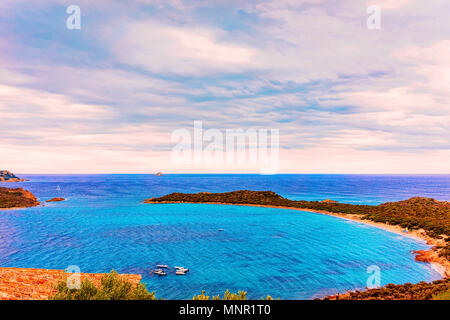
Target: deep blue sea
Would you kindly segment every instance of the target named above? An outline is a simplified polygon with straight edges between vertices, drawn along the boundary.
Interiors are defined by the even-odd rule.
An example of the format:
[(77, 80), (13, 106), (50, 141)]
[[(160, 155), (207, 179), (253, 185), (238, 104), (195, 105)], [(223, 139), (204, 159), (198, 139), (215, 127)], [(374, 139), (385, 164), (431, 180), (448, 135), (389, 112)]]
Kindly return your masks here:
[[(411, 251), (429, 248), (425, 243), (362, 224), (316, 213), (282, 209), (202, 204), (143, 204), (141, 200), (174, 192), (223, 192), (243, 189), (258, 190), (271, 190), (291, 199), (319, 200), (330, 199), (348, 203), (376, 205), (383, 202), (403, 200), (413, 196), (432, 197), (441, 200), (450, 200), (450, 175), (415, 176), (347, 175), (168, 175), (160, 177), (149, 175), (19, 175), (32, 180), (24, 183), (10, 184), (0, 182), (0, 186), (25, 188), (31, 191), (42, 201), (55, 197), (64, 197), (68, 201), (28, 209), (0, 211), (0, 266), (64, 269), (70, 265), (78, 265), (82, 272), (109, 272), (112, 268), (122, 273), (139, 273), (150, 290), (167, 299), (188, 299), (204, 290), (209, 294), (219, 294), (228, 289), (232, 291), (246, 290), (249, 298), (258, 299), (268, 294), (284, 299), (309, 299), (333, 293), (364, 288), (368, 278), (367, 267), (377, 265), (381, 272), (381, 284), (438, 280), (439, 276), (429, 264), (416, 262)], [(179, 265), (187, 267), (191, 270), (186, 276), (178, 276), (172, 273), (164, 277), (153, 276), (152, 271), (157, 264)]]

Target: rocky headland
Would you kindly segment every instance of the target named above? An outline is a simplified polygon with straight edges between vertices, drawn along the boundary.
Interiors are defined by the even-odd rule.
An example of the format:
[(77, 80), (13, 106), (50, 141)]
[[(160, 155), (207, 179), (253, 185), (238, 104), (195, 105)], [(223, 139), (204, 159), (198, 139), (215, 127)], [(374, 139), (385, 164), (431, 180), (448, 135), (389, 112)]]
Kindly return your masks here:
[(32, 207), (39, 205), (40, 203), (34, 195), (29, 191), (25, 190), (22, 188), (8, 188), (0, 187), (0, 209), (12, 209)]
[(20, 178), (15, 175), (9, 171), (5, 170), (1, 170), (3, 171), (0, 171), (0, 182), (21, 182), (28, 181), (28, 180)]

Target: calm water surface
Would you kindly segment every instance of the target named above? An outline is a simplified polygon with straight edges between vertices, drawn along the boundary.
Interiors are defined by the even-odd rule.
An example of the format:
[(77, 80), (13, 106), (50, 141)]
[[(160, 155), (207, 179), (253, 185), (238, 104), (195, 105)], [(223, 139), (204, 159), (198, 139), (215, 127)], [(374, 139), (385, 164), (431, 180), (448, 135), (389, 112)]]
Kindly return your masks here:
[[(204, 290), (211, 294), (223, 293), (226, 289), (247, 291), (250, 298), (260, 298), (267, 294), (285, 299), (308, 299), (326, 294), (365, 287), (368, 276), (367, 266), (376, 265), (381, 269), (381, 284), (438, 280), (439, 275), (427, 264), (414, 261), (411, 251), (429, 248), (424, 243), (358, 223), (315, 213), (280, 209), (202, 204), (141, 204), (142, 199), (174, 192), (195, 192), (204, 191), (221, 192), (241, 189), (272, 190), (291, 199), (322, 200), (328, 198), (349, 203), (377, 204), (388, 201), (402, 200), (412, 196), (425, 196), (450, 201), (450, 176), (357, 176), (335, 175), (287, 175), (271, 176), (249, 175), (170, 175), (159, 177), (148, 175), (95, 175), (59, 176), (21, 175), (32, 180), (21, 185), (43, 200), (53, 197), (66, 197), (67, 201), (29, 209), (0, 211), (0, 266), (63, 269), (70, 265), (78, 265), (83, 272), (107, 272), (113, 269), (125, 273), (139, 273), (150, 290), (156, 290), (158, 296), (170, 299), (187, 299)], [(152, 271), (158, 263), (186, 266), (191, 270), (186, 276), (169, 275), (161, 278), (152, 275)], [(0, 184), (0, 186), (14, 187), (20, 184)]]

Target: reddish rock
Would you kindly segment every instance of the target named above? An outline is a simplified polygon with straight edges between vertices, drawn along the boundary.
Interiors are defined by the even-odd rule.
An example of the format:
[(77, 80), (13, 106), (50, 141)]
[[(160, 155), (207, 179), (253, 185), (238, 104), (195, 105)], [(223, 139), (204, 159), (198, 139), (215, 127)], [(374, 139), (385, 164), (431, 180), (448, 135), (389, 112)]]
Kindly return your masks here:
[(16, 176), (12, 173), (11, 172), (6, 170), (2, 170), (1, 172), (0, 170), (0, 182), (20, 182), (27, 181), (26, 179), (22, 179)]
[(25, 190), (22, 188), (6, 188), (0, 187), (0, 208), (23, 208), (36, 206), (40, 204), (36, 197), (29, 191)]
[[(69, 274), (62, 270), (57, 270), (25, 268), (0, 268), (0, 300), (46, 300), (57, 292), (56, 287), (58, 282), (66, 280)], [(81, 273), (81, 281), (88, 278), (97, 286), (101, 284), (101, 279), (104, 274)], [(141, 275), (131, 274), (121, 274), (120, 276), (125, 278), (133, 284), (136, 285), (141, 282)]]
[(423, 250), (419, 250), (417, 251), (413, 251), (414, 254), (416, 254), (415, 259), (416, 261), (425, 262), (439, 262), (437, 261), (436, 261), (434, 253), (431, 250), (427, 251)]
[(64, 201), (67, 199), (63, 198), (53, 198), (46, 201), (47, 202), (57, 202)]

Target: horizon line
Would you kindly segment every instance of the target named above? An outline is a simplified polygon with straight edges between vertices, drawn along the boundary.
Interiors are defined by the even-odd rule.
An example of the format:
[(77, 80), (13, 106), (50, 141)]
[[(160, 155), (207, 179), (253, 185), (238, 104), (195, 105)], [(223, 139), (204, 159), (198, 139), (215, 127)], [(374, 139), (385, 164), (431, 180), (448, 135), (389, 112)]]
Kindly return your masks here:
[[(172, 172), (166, 172), (168, 173), (160, 172), (164, 175), (228, 175), (258, 175), (265, 176), (288, 175), (450, 175), (450, 171), (449, 173), (294, 173), (288, 173), (265, 174), (255, 173), (223, 172), (217, 172), (219, 173), (211, 172), (202, 173), (196, 172), (186, 172), (182, 173)], [(37, 172), (31, 173), (20, 173), (14, 173), (17, 175), (155, 175), (159, 172), (128, 173), (116, 173), (112, 172), (108, 173), (72, 173), (68, 172), (60, 173), (41, 173)]]

